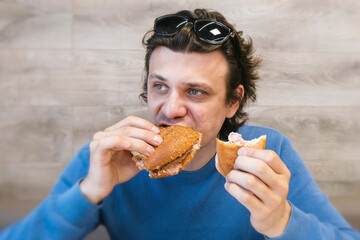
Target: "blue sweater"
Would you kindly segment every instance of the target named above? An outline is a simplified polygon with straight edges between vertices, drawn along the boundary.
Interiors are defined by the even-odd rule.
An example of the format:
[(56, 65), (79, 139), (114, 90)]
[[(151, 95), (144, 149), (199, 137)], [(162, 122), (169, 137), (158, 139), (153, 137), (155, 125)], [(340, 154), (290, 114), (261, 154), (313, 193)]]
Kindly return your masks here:
[[(89, 166), (89, 146), (85, 145), (66, 168), (49, 196), (32, 212), (25, 218), (4, 230), (0, 235), (0, 239), (81, 239), (101, 224), (105, 225), (112, 239), (184, 239), (188, 240), (195, 239), (264, 239), (264, 236), (255, 231), (249, 222), (250, 216), (249, 211), (224, 190), (225, 179), (218, 173), (215, 167), (214, 159), (201, 169), (193, 172), (183, 171), (175, 176), (159, 179), (150, 179), (146, 171), (141, 172), (128, 182), (116, 186), (108, 197), (99, 205), (92, 204), (81, 193), (79, 189), (79, 181), (86, 176)], [(252, 139), (263, 134), (267, 135), (266, 149), (272, 149), (279, 155), (291, 172), (291, 176), (288, 200), (292, 207), (290, 219), (285, 232), (279, 239), (303, 240), (320, 239), (333, 240), (350, 239), (360, 239), (359, 233), (350, 226), (329, 202), (327, 197), (320, 191), (303, 162), (291, 145), (289, 140), (277, 131), (266, 128), (251, 126), (244, 126), (238, 130), (245, 139)]]

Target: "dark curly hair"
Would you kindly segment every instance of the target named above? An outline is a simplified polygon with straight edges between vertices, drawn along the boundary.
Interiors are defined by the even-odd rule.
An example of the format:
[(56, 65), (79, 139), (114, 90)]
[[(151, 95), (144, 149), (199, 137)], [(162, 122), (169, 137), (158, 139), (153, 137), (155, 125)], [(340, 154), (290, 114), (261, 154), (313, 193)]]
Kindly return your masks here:
[[(160, 46), (164, 46), (174, 51), (183, 52), (202, 52), (204, 53), (218, 50), (222, 51), (229, 65), (229, 71), (226, 84), (226, 88), (227, 95), (226, 99), (227, 103), (232, 103), (239, 101), (240, 106), (235, 115), (231, 118), (226, 118), (220, 130), (219, 137), (226, 139), (230, 132), (235, 131), (248, 120), (248, 114), (244, 111), (244, 107), (249, 100), (256, 101), (256, 81), (259, 77), (256, 71), (261, 61), (259, 58), (253, 56), (253, 45), (252, 40), (249, 36), (246, 42), (242, 36), (242, 32), (235, 29), (225, 18), (222, 14), (213, 10), (197, 9), (192, 12), (185, 10), (175, 13), (186, 17), (198, 19), (212, 19), (222, 23), (232, 29), (234, 36), (226, 40), (223, 44), (219, 45), (209, 44), (198, 39), (194, 32), (191, 23), (185, 26), (173, 36), (162, 36), (158, 35), (152, 30), (146, 33), (143, 39), (143, 44), (146, 49), (145, 62), (145, 73), (143, 81), (143, 91), (139, 96), (147, 103), (147, 82), (149, 70), (149, 63), (151, 55), (155, 48)], [(244, 95), (242, 99), (236, 90), (240, 83), (244, 88)]]

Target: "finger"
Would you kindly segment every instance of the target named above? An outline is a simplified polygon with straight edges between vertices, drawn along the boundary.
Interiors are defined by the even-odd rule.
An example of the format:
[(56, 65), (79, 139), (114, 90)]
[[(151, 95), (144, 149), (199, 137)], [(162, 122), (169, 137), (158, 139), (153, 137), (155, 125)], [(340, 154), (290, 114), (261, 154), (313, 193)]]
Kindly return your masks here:
[(91, 159), (93, 162), (102, 166), (106, 165), (110, 160), (112, 151), (116, 151), (125, 150), (131, 147), (131, 143), (130, 140), (126, 137), (120, 136), (116, 136), (118, 137), (112, 136), (114, 137), (104, 138), (100, 140), (93, 140), (90, 145), (90, 148), (92, 156)]
[(261, 211), (263, 207), (263, 203), (252, 193), (242, 188), (238, 185), (234, 183), (230, 182), (226, 182), (225, 185), (225, 189), (238, 201), (243, 205), (252, 213)]
[(142, 140), (154, 146), (158, 146), (163, 140), (161, 136), (151, 131), (139, 128), (130, 126), (125, 126), (127, 127), (118, 128), (111, 131), (109, 131), (99, 132), (94, 135), (94, 140), (99, 140), (103, 138), (115, 136), (125, 136)]
[(267, 185), (270, 186), (274, 184), (274, 180), (272, 179), (276, 179), (277, 175), (269, 165), (264, 161), (259, 159), (246, 156), (238, 156), (234, 164), (234, 169), (237, 170), (243, 171), (251, 174), (257, 177)]
[(273, 191), (283, 196), (287, 195), (289, 182), (290, 178), (290, 173), (288, 169), (282, 171), (286, 172), (281, 174), (275, 172), (266, 161), (256, 158), (245, 156), (240, 156), (237, 157), (234, 165), (234, 169), (244, 171), (252, 174), (259, 178), (265, 184)]
[(273, 193), (271, 189), (262, 181), (257, 177), (255, 175), (237, 170), (233, 170), (227, 175), (226, 180), (228, 182), (236, 183), (238, 185), (251, 192), (260, 200), (265, 203), (270, 202), (271, 198), (271, 196), (269, 200), (269, 196), (273, 195)]
[(244, 147), (239, 149), (238, 154), (240, 156), (247, 156), (256, 159), (260, 159), (266, 162), (276, 173), (281, 174), (289, 172), (286, 166), (275, 152), (270, 150), (260, 150), (252, 148), (251, 148)]
[(138, 152), (144, 155), (149, 156), (154, 150), (154, 148), (150, 145), (143, 141), (138, 139), (127, 137), (129, 136), (110, 136), (112, 137), (107, 137), (102, 139), (98, 141), (97, 142), (94, 155), (95, 159), (108, 159), (102, 164), (106, 164), (109, 159), (109, 154), (111, 154), (111, 151), (114, 152), (123, 150), (134, 151)]
[(149, 121), (139, 117), (135, 116), (128, 116), (128, 117), (117, 123), (105, 129), (105, 131), (111, 131), (115, 129), (124, 127), (125, 126), (131, 126), (139, 128), (146, 129), (153, 132), (158, 133), (160, 132), (158, 128), (154, 124)]

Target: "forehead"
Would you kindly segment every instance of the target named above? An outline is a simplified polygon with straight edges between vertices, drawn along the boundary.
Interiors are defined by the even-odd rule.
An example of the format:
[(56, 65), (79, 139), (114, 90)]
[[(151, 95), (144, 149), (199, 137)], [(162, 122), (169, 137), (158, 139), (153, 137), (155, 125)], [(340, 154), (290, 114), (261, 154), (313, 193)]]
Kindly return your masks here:
[(153, 52), (150, 59), (149, 68), (149, 78), (154, 75), (161, 76), (169, 81), (178, 80), (194, 82), (207, 82), (210, 84), (218, 84), (225, 83), (228, 72), (228, 64), (225, 57), (220, 50), (207, 53), (188, 52), (177, 52), (165, 47), (158, 47)]

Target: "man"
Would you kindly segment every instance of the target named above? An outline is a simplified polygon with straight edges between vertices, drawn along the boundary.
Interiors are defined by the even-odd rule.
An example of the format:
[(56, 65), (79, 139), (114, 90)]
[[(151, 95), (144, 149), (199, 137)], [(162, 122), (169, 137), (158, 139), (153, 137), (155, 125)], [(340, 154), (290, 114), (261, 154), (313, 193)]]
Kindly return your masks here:
[[(320, 192), (305, 166), (287, 138), (277, 131), (265, 128), (245, 125), (246, 115), (242, 107), (250, 100), (255, 100), (255, 82), (259, 76), (255, 73), (260, 61), (252, 56), (252, 40), (247, 42), (222, 15), (214, 11), (196, 10), (192, 12), (182, 11), (174, 15), (167, 15), (156, 19), (153, 31), (148, 33), (144, 39), (147, 52), (145, 59), (146, 76), (142, 96), (148, 105), (148, 120), (130, 116), (101, 132), (95, 134), (90, 144), (82, 148), (66, 169), (50, 195), (40, 206), (24, 219), (3, 232), (0, 239), (81, 239), (99, 224), (104, 224), (113, 239), (326, 239), (360, 239), (358, 235), (330, 204), (325, 195)], [(146, 171), (139, 172), (131, 158), (131, 151), (136, 151), (148, 156), (162, 142), (157, 126), (186, 125), (203, 133), (202, 146), (191, 163), (179, 175), (158, 179), (150, 179)], [(266, 134), (268, 139), (266, 150), (241, 149), (232, 171), (224, 178), (216, 171), (214, 161), (216, 137), (225, 138), (232, 131), (239, 131), (247, 140)]]

